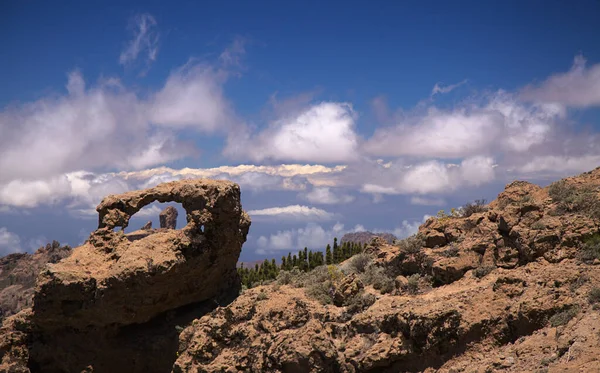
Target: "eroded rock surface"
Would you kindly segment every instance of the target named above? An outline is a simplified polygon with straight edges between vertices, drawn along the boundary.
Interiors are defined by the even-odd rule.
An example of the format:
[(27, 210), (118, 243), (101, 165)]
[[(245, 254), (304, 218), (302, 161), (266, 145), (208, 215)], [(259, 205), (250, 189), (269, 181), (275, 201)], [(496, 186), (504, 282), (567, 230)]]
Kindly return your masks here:
[[(168, 372), (175, 358), (179, 325), (185, 325), (220, 304), (227, 304), (239, 291), (239, 280), (236, 269), (236, 263), (250, 226), (250, 219), (241, 207), (239, 185), (225, 181), (203, 180), (185, 180), (161, 184), (150, 189), (108, 196), (98, 205), (99, 227), (84, 245), (74, 249), (71, 256), (47, 267), (38, 277), (29, 323), (28, 348), (28, 365), (32, 372), (78, 372), (86, 370), (96, 372)], [(131, 241), (118, 226), (126, 228), (132, 215), (145, 206), (156, 201), (181, 203), (186, 212), (187, 225), (180, 230), (168, 229), (144, 230), (145, 236)], [(169, 213), (167, 221), (173, 228), (175, 214)], [(20, 351), (18, 345), (3, 349), (7, 351)]]
[[(305, 279), (295, 284), (267, 285), (248, 290), (227, 307), (222, 307), (195, 321), (180, 334), (179, 357), (172, 372), (421, 372), (432, 373), (537, 372), (600, 372), (600, 262), (580, 259), (585, 240), (600, 233), (598, 217), (579, 211), (557, 212), (558, 203), (549, 196), (549, 190), (526, 182), (514, 182), (482, 211), (464, 216), (432, 218), (420, 227), (418, 236), (395, 247), (380, 239), (372, 240), (365, 250), (376, 267), (392, 279), (396, 289), (380, 291), (373, 285), (363, 284), (351, 271), (341, 278), (331, 269), (332, 294), (329, 304), (322, 304), (323, 293), (318, 298), (310, 294), (319, 287)], [(600, 173), (599, 169), (567, 180), (570, 185), (585, 187), (596, 201), (600, 194)], [(377, 298), (360, 309), (347, 303), (348, 298), (363, 293)]]
[(160, 223), (160, 227), (166, 229), (176, 229), (178, 213), (177, 209), (172, 206), (168, 206), (160, 213), (159, 217)]

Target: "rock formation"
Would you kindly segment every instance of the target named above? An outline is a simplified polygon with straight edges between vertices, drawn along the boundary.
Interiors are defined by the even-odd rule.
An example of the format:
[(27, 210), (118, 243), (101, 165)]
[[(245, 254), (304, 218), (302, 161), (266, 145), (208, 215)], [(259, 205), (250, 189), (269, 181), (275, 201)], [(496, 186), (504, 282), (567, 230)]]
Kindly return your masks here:
[(27, 307), (31, 306), (33, 297), (36, 277), (42, 268), (48, 263), (55, 263), (65, 257), (70, 256), (72, 249), (68, 246), (61, 246), (59, 242), (53, 240), (53, 243), (39, 248), (34, 254), (22, 253), (11, 254), (0, 259), (0, 323), (3, 318), (14, 314)]
[[(364, 252), (338, 265), (317, 267), (307, 274), (296, 270), (281, 272), (278, 281), (240, 292), (235, 264), (251, 223), (241, 208), (239, 186), (228, 182), (192, 180), (162, 184), (155, 188), (106, 197), (98, 207), (99, 225), (86, 244), (74, 250), (71, 256), (46, 267), (39, 276), (32, 306), (5, 320), (0, 331), (0, 372), (349, 372), (423, 372), (427, 373), (548, 372), (600, 372), (600, 173), (599, 169), (542, 188), (526, 182), (513, 182), (488, 206), (476, 206), (461, 214), (432, 218), (420, 227), (418, 234), (391, 245), (379, 236), (370, 240)], [(131, 216), (152, 201), (182, 203), (188, 222), (182, 230), (158, 228), (126, 234), (114, 228), (127, 226)]]
[[(225, 181), (201, 180), (185, 180), (161, 184), (150, 189), (108, 196), (98, 206), (99, 226), (84, 245), (74, 249), (72, 255), (53, 265), (49, 265), (39, 274), (32, 310), (7, 321), (5, 328), (27, 320), (29, 327), (11, 331), (11, 340), (19, 341), (23, 329), (35, 330), (25, 338), (30, 341), (28, 350), (0, 340), (0, 355), (14, 360), (13, 350), (32, 371), (53, 372), (78, 372), (86, 370), (96, 372), (168, 372), (175, 358), (178, 331), (175, 326), (186, 323), (238, 294), (239, 280), (235, 266), (250, 226), (250, 218), (241, 208), (239, 185)], [(130, 217), (145, 206), (155, 201), (181, 203), (186, 212), (187, 224), (182, 230), (165, 229), (153, 230), (145, 237), (132, 241), (114, 227), (127, 227)], [(167, 226), (175, 227), (171, 218), (177, 214), (168, 213)]]
[[(566, 192), (555, 192), (558, 187), (542, 188), (526, 182), (510, 183), (494, 202), (469, 215), (432, 218), (419, 228), (419, 234), (393, 246), (380, 239), (372, 241), (366, 249), (370, 262), (364, 273), (358, 272), (352, 258), (337, 269), (330, 267), (320, 276), (287, 274), (276, 284), (249, 289), (228, 306), (220, 308), (194, 322), (181, 333), (178, 359), (174, 366), (173, 373), (202, 371), (295, 372), (480, 372), (600, 372), (600, 230), (600, 173), (600, 168), (565, 181)], [(322, 287), (323, 278), (331, 284), (330, 295)]]
[(176, 229), (177, 220), (178, 214), (177, 209), (172, 206), (168, 206), (160, 213), (159, 217), (160, 223), (160, 227), (166, 229)]
[(140, 228), (142, 230), (151, 230), (152, 228), (152, 221), (148, 221), (145, 225)]

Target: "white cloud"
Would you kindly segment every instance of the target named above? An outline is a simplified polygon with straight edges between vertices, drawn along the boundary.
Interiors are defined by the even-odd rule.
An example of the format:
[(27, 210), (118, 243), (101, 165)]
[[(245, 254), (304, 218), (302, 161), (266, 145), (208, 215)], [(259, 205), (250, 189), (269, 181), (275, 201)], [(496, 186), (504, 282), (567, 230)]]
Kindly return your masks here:
[(227, 129), (234, 123), (233, 112), (223, 94), (222, 86), (227, 77), (227, 72), (216, 70), (211, 66), (190, 62), (170, 74), (163, 88), (157, 92), (148, 104), (149, 118), (150, 122), (157, 125), (172, 128), (181, 128), (190, 127), (208, 133)]
[(157, 28), (157, 23), (154, 17), (149, 14), (139, 14), (132, 18), (129, 26), (132, 32), (132, 38), (121, 53), (119, 59), (119, 63), (123, 65), (129, 65), (136, 61), (141, 53), (144, 55), (146, 66), (144, 71), (147, 71), (151, 63), (155, 61), (158, 53), (159, 35)]
[(418, 232), (419, 226), (423, 224), (423, 223), (432, 216), (428, 215), (424, 215), (422, 221), (413, 221), (403, 220), (399, 227), (395, 228), (392, 232), (397, 238), (401, 239), (412, 235)]
[(532, 174), (549, 171), (556, 174), (563, 174), (584, 172), (594, 169), (600, 165), (600, 154), (596, 155), (572, 156), (555, 156), (551, 155), (545, 156), (538, 156), (531, 159), (519, 166), (514, 169), (521, 173)]
[(442, 206), (446, 203), (444, 199), (440, 198), (427, 198), (418, 196), (414, 196), (410, 198), (410, 203), (414, 205), (435, 206)]
[(341, 193), (334, 193), (330, 187), (315, 187), (309, 192), (303, 195), (305, 199), (312, 203), (319, 204), (343, 204), (352, 202), (355, 198), (353, 196)]
[(346, 162), (357, 158), (358, 137), (354, 131), (356, 114), (349, 103), (323, 102), (292, 116), (283, 116), (274, 122), (266, 129), (255, 135), (247, 133), (237, 133), (230, 136), (225, 154), (234, 157), (248, 157), (253, 160), (259, 162), (266, 160), (313, 162), (331, 163), (340, 162)]
[(0, 227), (0, 256), (8, 255), (8, 254), (22, 251), (20, 245), (21, 241), (18, 235), (9, 231), (6, 227)]
[(278, 219), (307, 220), (314, 221), (322, 221), (331, 220), (335, 215), (324, 210), (313, 207), (298, 205), (289, 205), (291, 206), (279, 207), (275, 207), (257, 210), (251, 210), (247, 212), (252, 218), (257, 217), (266, 217)]
[(583, 56), (579, 55), (574, 58), (572, 68), (567, 72), (553, 75), (539, 85), (528, 85), (522, 90), (521, 95), (524, 99), (541, 102), (557, 103), (575, 107), (590, 107), (600, 105), (600, 64), (596, 64), (586, 68), (586, 61)]
[(525, 152), (537, 145), (544, 143), (556, 126), (556, 122), (565, 116), (564, 108), (557, 105), (526, 105), (520, 102), (513, 96), (501, 90), (486, 98), (485, 104), (464, 104), (449, 110), (444, 110), (433, 107), (404, 116), (396, 126), (377, 129), (373, 137), (365, 143), (364, 150), (370, 154), (384, 156), (415, 156), (435, 158), (459, 158), (477, 155), (490, 155), (505, 152)]
[(395, 165), (385, 168), (380, 168), (377, 173), (370, 174), (371, 183), (365, 184), (360, 188), (361, 192), (375, 195), (414, 194), (448, 194), (461, 187), (470, 186), (476, 186), (495, 180), (495, 166), (492, 158), (476, 156), (464, 159), (460, 164), (444, 163), (435, 160), (423, 162), (409, 166)]
[(431, 94), (431, 96), (433, 96), (440, 93), (443, 94), (448, 93), (457, 88), (461, 86), (467, 82), (466, 78), (465, 80), (462, 81), (458, 83), (446, 86), (444, 86), (440, 83), (436, 83), (433, 88)]
[(313, 223), (308, 223), (305, 227), (301, 228), (279, 231), (267, 237), (263, 235), (256, 240), (258, 245), (257, 254), (263, 254), (280, 252), (295, 251), (307, 247), (313, 250), (324, 250), (327, 244), (332, 242), (334, 237), (340, 238), (345, 233), (343, 224), (337, 223), (329, 229), (325, 229), (320, 225)]

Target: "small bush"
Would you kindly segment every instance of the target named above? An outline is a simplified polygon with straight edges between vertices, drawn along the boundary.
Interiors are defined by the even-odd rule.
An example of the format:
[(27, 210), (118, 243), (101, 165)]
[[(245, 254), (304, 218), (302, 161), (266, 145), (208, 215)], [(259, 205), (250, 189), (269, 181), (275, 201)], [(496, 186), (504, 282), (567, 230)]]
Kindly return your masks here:
[(596, 233), (590, 237), (585, 240), (582, 246), (580, 253), (580, 259), (584, 262), (589, 263), (587, 262), (592, 262), (596, 259), (600, 259), (600, 233)]
[(399, 241), (398, 242), (398, 246), (403, 253), (410, 254), (415, 254), (421, 251), (424, 244), (424, 241), (421, 235), (415, 234)]
[(593, 287), (588, 294), (588, 300), (590, 304), (593, 304), (600, 303), (600, 288), (598, 287)]
[(418, 274), (414, 274), (408, 277), (408, 279), (407, 290), (409, 294), (417, 294), (419, 290), (419, 285), (420, 275)]
[(462, 217), (468, 217), (476, 213), (484, 212), (487, 211), (486, 200), (484, 199), (478, 199), (471, 203), (471, 202), (466, 204), (460, 209)]
[(589, 277), (587, 275), (583, 275), (579, 277), (576, 280), (571, 282), (569, 286), (571, 292), (574, 292), (582, 286), (587, 282), (589, 281)]
[(261, 292), (259, 292), (256, 298), (257, 301), (261, 301), (266, 300), (269, 298), (266, 292), (265, 293), (263, 289)]
[(531, 229), (536, 230), (541, 230), (546, 229), (546, 225), (544, 223), (540, 221), (536, 221), (536, 222), (532, 224)]
[(363, 292), (351, 298), (346, 301), (347, 311), (348, 313), (353, 314), (361, 312), (365, 310), (375, 303), (376, 297), (372, 294)]
[(549, 320), (551, 326), (554, 327), (561, 326), (565, 325), (578, 314), (579, 310), (580, 309), (576, 306), (560, 312), (553, 315)]
[(332, 268), (337, 268), (333, 265), (328, 266), (321, 266), (316, 268), (309, 272), (304, 274), (300, 279), (301, 285), (306, 288), (307, 295), (323, 304), (333, 304), (333, 296), (335, 288), (335, 282), (344, 275)]
[(454, 257), (458, 257), (459, 255), (459, 251), (458, 247), (454, 246), (451, 246), (451, 247), (442, 252), (441, 255), (447, 258)]
[(367, 267), (371, 262), (371, 258), (369, 255), (362, 253), (355, 255), (351, 258), (350, 263), (350, 270), (355, 273), (359, 274), (364, 273)]
[(486, 276), (493, 271), (495, 267), (493, 266), (480, 266), (473, 270), (473, 273), (475, 277), (480, 279)]
[(304, 273), (300, 271), (297, 267), (295, 267), (289, 271), (285, 270), (281, 270), (278, 275), (276, 279), (277, 284), (282, 285), (292, 285), (298, 287), (302, 287), (301, 282), (301, 278), (303, 277)]
[(395, 280), (385, 273), (385, 269), (370, 263), (366, 268), (364, 272), (360, 278), (362, 282), (368, 285), (372, 285), (375, 289), (380, 291), (383, 294), (391, 292), (395, 289)]

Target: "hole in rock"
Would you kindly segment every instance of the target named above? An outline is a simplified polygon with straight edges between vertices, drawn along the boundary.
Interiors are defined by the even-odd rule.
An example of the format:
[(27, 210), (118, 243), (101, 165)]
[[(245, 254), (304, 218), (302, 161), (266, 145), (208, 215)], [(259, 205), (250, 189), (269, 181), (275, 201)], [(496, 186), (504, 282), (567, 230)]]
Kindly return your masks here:
[(181, 204), (173, 202), (161, 203), (157, 202), (153, 202), (140, 210), (130, 218), (128, 227), (123, 231), (131, 241), (140, 239), (164, 229), (175, 229), (179, 230), (187, 225), (186, 212)]

